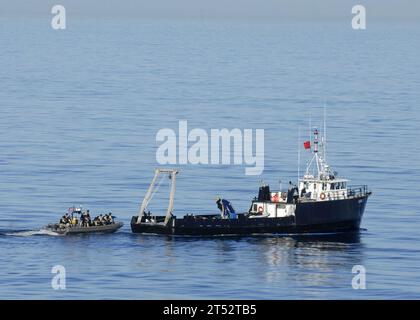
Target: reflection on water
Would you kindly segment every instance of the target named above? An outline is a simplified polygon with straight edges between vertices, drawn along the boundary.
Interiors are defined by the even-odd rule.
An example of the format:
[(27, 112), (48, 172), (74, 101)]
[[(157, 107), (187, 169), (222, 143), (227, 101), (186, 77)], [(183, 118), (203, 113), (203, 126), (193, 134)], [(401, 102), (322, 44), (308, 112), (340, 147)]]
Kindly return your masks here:
[[(133, 234), (127, 230), (111, 235), (96, 235), (65, 237), (33, 236), (27, 238), (4, 236), (0, 237), (0, 244), (4, 248), (0, 264), (5, 273), (5, 291), (0, 288), (0, 296), (11, 295), (17, 297), (24, 295), (30, 298), (35, 289), (40, 296), (51, 298), (88, 298), (92, 295), (101, 298), (130, 298), (181, 299), (192, 298), (211, 299), (220, 298), (231, 299), (324, 298), (373, 297), (377, 291), (367, 290), (352, 290), (352, 267), (357, 264), (365, 265), (371, 263), (367, 268), (371, 272), (372, 261), (368, 259), (370, 248), (364, 244), (369, 233), (325, 235), (302, 235), (235, 237), (181, 237)], [(64, 265), (68, 273), (68, 289), (58, 297), (48, 288), (51, 266), (58, 263)], [(34, 270), (29, 283), (26, 274), (13, 275), (14, 270), (10, 269), (9, 264), (24, 257), (27, 262), (21, 265), (24, 270)], [(369, 273), (368, 289), (382, 284), (374, 273)], [(27, 291), (13, 289), (17, 283)]]
[(284, 281), (295, 284), (302, 287), (313, 287), (332, 286), (337, 276), (337, 272), (344, 270), (349, 272), (355, 264), (363, 264), (363, 247), (358, 233), (353, 233), (348, 235), (343, 234), (322, 236), (301, 236), (274, 238), (269, 238), (260, 244), (261, 247), (259, 251), (263, 256), (266, 261), (266, 266), (265, 277), (267, 282)]
[[(323, 297), (320, 288), (329, 289), (343, 286), (350, 290), (351, 273), (352, 267), (357, 264), (364, 264), (364, 246), (359, 233), (347, 234), (268, 236), (238, 237), (209, 237), (155, 236), (133, 235), (139, 248), (137, 257), (138, 261), (137, 265), (141, 270), (165, 272), (171, 272), (179, 275), (175, 278), (188, 282), (200, 283), (203, 279), (195, 281), (195, 274), (211, 273), (210, 281), (219, 282), (232, 287), (252, 285), (254, 289), (264, 290), (276, 292), (278, 288), (293, 284), (288, 290), (293, 291), (305, 290), (308, 297)], [(240, 290), (240, 295), (245, 291)]]

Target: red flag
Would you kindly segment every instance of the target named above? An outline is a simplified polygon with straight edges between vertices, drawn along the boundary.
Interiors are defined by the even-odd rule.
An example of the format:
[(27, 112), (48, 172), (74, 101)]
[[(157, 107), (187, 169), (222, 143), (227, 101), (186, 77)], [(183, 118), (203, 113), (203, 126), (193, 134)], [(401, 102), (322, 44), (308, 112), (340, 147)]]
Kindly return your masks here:
[(311, 142), (309, 141), (305, 141), (304, 144), (304, 148), (306, 149), (310, 149), (311, 147)]

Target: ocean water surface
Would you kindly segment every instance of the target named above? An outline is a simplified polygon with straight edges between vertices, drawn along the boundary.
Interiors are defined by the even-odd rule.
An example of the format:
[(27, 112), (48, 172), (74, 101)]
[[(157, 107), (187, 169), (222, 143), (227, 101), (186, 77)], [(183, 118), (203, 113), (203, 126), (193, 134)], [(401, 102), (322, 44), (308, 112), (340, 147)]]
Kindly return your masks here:
[[(420, 86), (420, 26), (415, 24), (395, 24), (371, 23), (364, 32), (353, 31), (347, 23), (258, 23), (202, 21), (72, 20), (65, 31), (52, 31), (48, 19), (3, 19), (0, 24), (0, 299), (341, 299), (420, 298), (420, 218), (419, 214), (420, 146), (418, 141)], [(179, 120), (187, 120), (189, 128), (265, 129), (265, 171), (259, 176), (246, 176), (244, 165), (179, 165), (174, 214), (216, 212), (215, 197), (220, 195), (230, 200), (238, 211), (247, 211), (262, 179), (276, 188), (279, 183), (297, 179), (298, 128), (305, 136), (309, 131), (309, 120), (321, 126), (324, 102), (327, 106), (328, 142), (328, 161), (341, 176), (351, 179), (353, 184), (368, 184), (373, 193), (368, 203), (360, 233), (316, 236), (278, 235), (274, 236), (197, 238), (133, 235), (129, 227), (130, 217), (136, 215), (156, 166), (156, 133), (163, 128), (177, 129)], [(73, 204), (82, 205), (96, 214), (112, 211), (125, 225), (119, 232), (109, 235), (59, 236), (39, 230), (46, 224), (56, 221)], [(66, 290), (53, 290), (51, 269), (55, 264), (66, 267)], [(366, 268), (366, 289), (352, 289), (352, 267), (360, 264)], [(167, 200), (164, 185), (151, 204), (155, 211), (164, 210)], [(301, 173), (307, 155), (302, 149)]]

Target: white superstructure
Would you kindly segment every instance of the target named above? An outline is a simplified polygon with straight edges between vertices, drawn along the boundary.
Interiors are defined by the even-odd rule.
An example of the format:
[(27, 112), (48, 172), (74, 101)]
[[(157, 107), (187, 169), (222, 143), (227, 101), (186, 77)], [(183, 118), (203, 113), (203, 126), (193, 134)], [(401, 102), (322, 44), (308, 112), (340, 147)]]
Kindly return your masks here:
[(289, 185), (289, 190), (286, 192), (271, 192), (268, 186), (261, 186), (268, 189), (264, 191), (264, 200), (254, 200), (249, 211), (257, 217), (273, 217), (273, 218), (290, 216), (295, 214), (296, 204), (300, 202), (320, 202), (346, 199), (349, 197), (348, 184), (349, 180), (336, 177), (338, 176), (326, 162), (325, 157), (325, 136), (319, 141), (319, 132), (316, 127), (313, 131), (313, 141), (309, 141), (305, 142), (305, 149), (311, 149), (313, 155), (308, 162), (304, 176), (298, 180), (298, 186)]
[(313, 134), (314, 134), (313, 147), (313, 156), (309, 162), (308, 162), (305, 174), (299, 181), (298, 187), (299, 191), (299, 196), (304, 200), (326, 201), (331, 200), (346, 199), (348, 195), (347, 192), (347, 184), (349, 180), (338, 178), (336, 173), (332, 169), (326, 162), (325, 149), (325, 137), (322, 138), (321, 143), (319, 143), (319, 131), (315, 127)]

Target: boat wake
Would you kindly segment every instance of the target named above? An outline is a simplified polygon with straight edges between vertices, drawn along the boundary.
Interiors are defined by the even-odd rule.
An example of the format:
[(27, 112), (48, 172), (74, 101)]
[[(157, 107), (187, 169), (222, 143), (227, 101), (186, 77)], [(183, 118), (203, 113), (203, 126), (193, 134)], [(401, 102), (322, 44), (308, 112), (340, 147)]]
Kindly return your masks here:
[(5, 233), (6, 236), (27, 237), (34, 236), (61, 236), (62, 234), (57, 233), (50, 230), (44, 229), (40, 229), (38, 230), (31, 230), (17, 231)]

